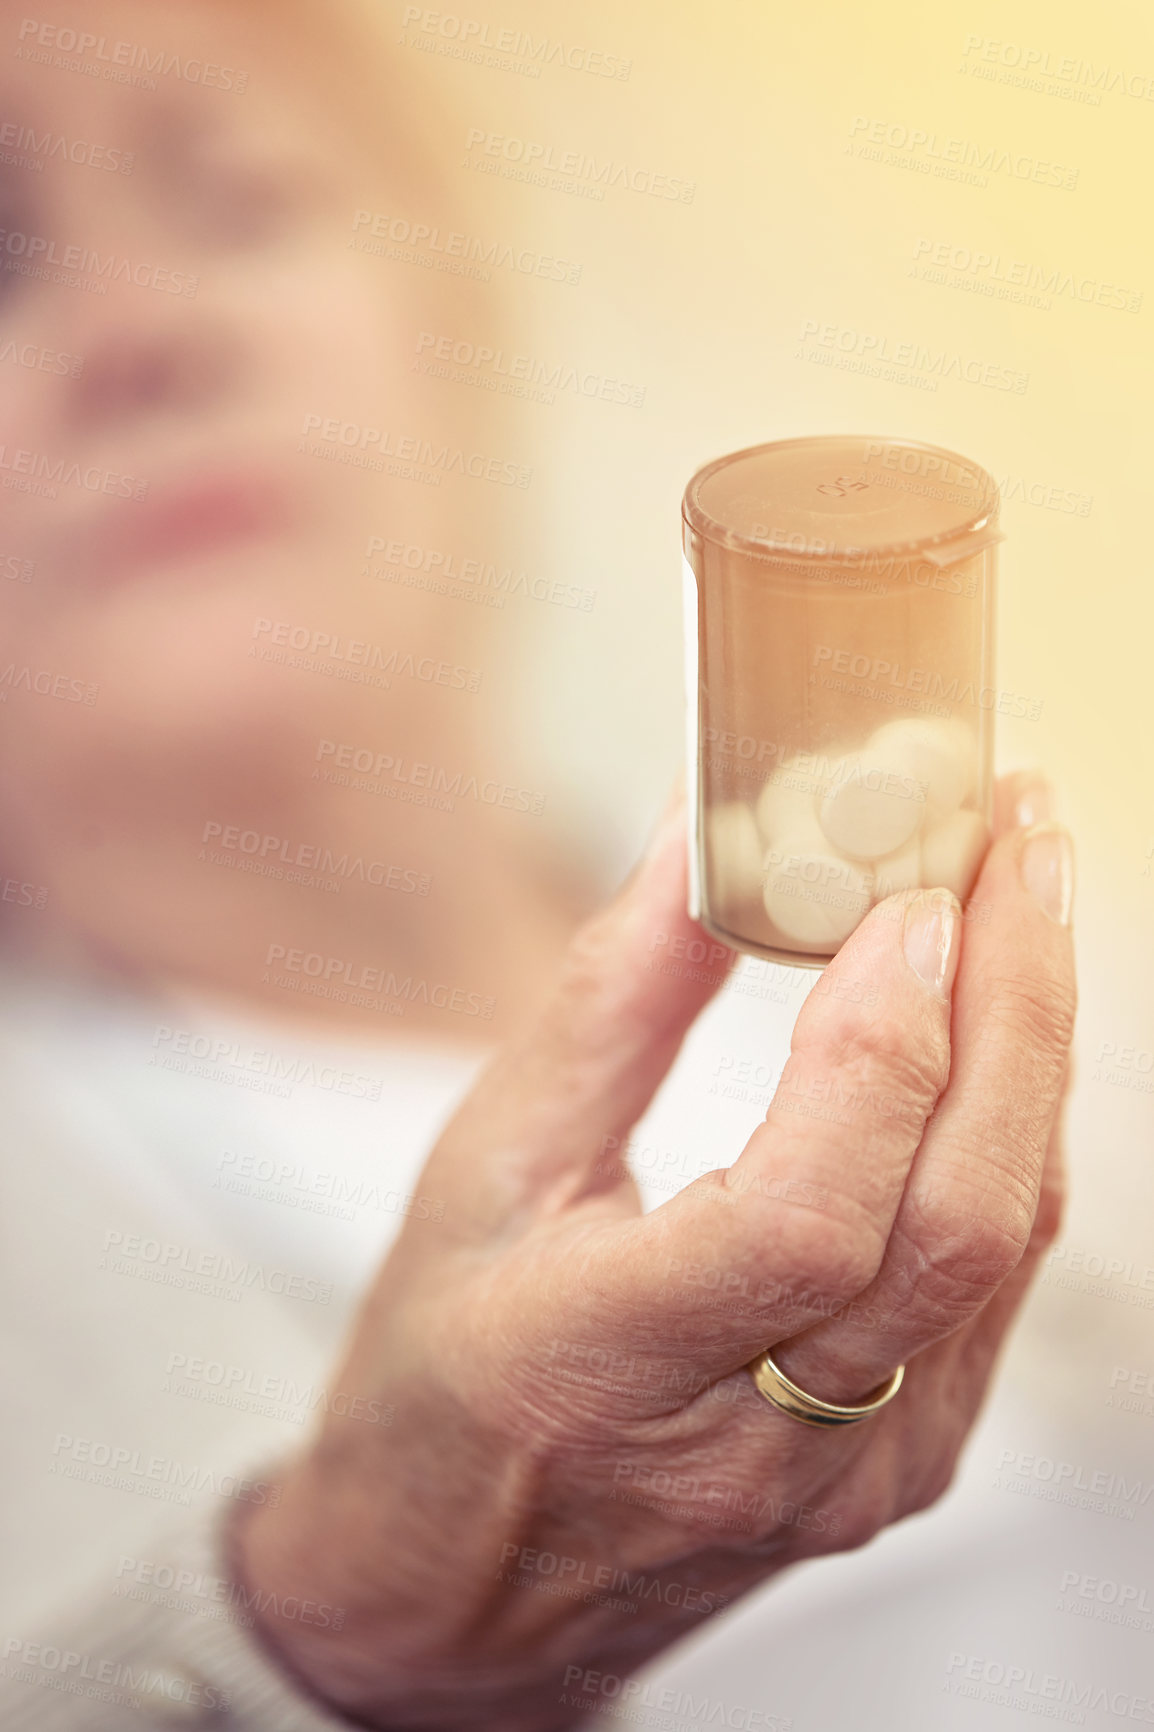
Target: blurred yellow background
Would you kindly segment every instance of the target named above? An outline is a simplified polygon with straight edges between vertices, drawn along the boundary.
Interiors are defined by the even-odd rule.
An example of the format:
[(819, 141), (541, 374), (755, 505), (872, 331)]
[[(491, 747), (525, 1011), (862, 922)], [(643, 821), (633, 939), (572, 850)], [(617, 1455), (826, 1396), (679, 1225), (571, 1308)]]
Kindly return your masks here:
[[(1039, 719), (999, 719), (999, 767), (1046, 766), (1077, 838), (1083, 1003), (1074, 1120), (1076, 1234), (1094, 1248), (1135, 1255), (1149, 1242), (1154, 1144), (1154, 739), (1148, 416), (1154, 267), (1147, 189), (1154, 133), (1154, 16), (1141, 4), (836, 5), (629, 6), (512, 0), (455, 14), (384, 0), (383, 20), (404, 75), (425, 80), (442, 108), (445, 161), (472, 233), (579, 264), (579, 282), (554, 282), (495, 268), (515, 349), (549, 371), (561, 363), (645, 391), (640, 406), (558, 393), (555, 403), (520, 403), (516, 457), (538, 467), (523, 503), (548, 578), (598, 592), (591, 612), (532, 608), (526, 681), (517, 681), (517, 745), (559, 812), (599, 826), (612, 873), (632, 857), (683, 755), (678, 502), (687, 479), (704, 460), (756, 441), (847, 429), (928, 440), (978, 460), (1005, 485), (996, 684), (1041, 703)], [(494, 337), (480, 311), (471, 328), (436, 334), (483, 345)]]

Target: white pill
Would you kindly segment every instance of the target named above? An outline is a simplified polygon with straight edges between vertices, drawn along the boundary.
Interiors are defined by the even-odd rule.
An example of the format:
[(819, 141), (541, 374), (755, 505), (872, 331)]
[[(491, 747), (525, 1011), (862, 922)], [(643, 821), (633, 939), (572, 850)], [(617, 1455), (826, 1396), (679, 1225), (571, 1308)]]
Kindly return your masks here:
[(911, 717), (892, 721), (881, 728), (871, 737), (864, 755), (884, 759), (896, 753), (910, 764), (912, 773), (925, 789), (927, 821), (946, 817), (972, 795), (978, 748), (976, 735), (959, 719), (946, 719)]
[(766, 852), (763, 906), (786, 947), (808, 952), (824, 952), (836, 949), (861, 921), (870, 906), (873, 876), (857, 863), (843, 858), (830, 848), (819, 827), (812, 822)]
[(830, 788), (819, 804), (819, 819), (825, 835), (838, 851), (858, 860), (872, 861), (898, 851), (917, 833), (926, 811), (923, 787), (916, 773), (915, 755), (908, 742), (899, 741), (882, 749), (848, 755), (839, 762)]
[(706, 814), (706, 877), (711, 910), (719, 914), (722, 908), (737, 908), (760, 902), (764, 848), (751, 810), (745, 803), (734, 801), (713, 806)]
[(928, 827), (922, 837), (922, 881), (928, 887), (944, 887), (951, 890), (962, 900), (969, 894), (990, 840), (990, 832), (981, 814), (969, 809), (960, 809), (940, 823)]
[(919, 837), (915, 836), (903, 848), (877, 861), (874, 867), (875, 880), (874, 898), (879, 901), (895, 893), (920, 886), (922, 882), (922, 851)]
[(766, 844), (772, 844), (799, 828), (803, 829), (815, 821), (817, 798), (828, 789), (830, 761), (817, 758), (796, 756), (783, 764), (765, 784), (757, 801), (756, 814), (758, 825)]

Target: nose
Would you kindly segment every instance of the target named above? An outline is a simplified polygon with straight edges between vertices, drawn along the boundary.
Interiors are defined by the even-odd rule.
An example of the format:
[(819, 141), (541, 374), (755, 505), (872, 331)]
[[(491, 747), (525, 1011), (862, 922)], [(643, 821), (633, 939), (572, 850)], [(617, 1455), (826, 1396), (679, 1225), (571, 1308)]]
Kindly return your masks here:
[(69, 411), (75, 428), (107, 427), (139, 420), (177, 416), (215, 402), (235, 383), (241, 364), (240, 348), (220, 327), (205, 322), (202, 310), (187, 303), (153, 312), (150, 308), (135, 325), (122, 307), (106, 325), (95, 324), (86, 334), (83, 370), (71, 384)]

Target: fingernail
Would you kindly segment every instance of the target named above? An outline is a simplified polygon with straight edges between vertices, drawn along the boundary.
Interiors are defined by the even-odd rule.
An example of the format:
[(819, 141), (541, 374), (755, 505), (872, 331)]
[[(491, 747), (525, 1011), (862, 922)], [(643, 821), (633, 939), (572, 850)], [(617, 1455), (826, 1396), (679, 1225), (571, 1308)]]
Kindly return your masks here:
[(1071, 924), (1074, 877), (1072, 841), (1067, 831), (1056, 825), (1046, 825), (1028, 837), (1021, 853), (1021, 873), (1023, 883), (1048, 916), (1063, 927)]
[(1052, 821), (1056, 815), (1055, 797), (1052, 785), (1041, 773), (1033, 773), (1018, 790), (1014, 807), (1014, 821), (1017, 828), (1027, 829), (1039, 824)]
[(936, 890), (916, 897), (907, 905), (904, 919), (903, 944), (906, 961), (926, 986), (942, 997), (948, 997), (956, 973), (961, 925), (959, 900), (951, 893)]

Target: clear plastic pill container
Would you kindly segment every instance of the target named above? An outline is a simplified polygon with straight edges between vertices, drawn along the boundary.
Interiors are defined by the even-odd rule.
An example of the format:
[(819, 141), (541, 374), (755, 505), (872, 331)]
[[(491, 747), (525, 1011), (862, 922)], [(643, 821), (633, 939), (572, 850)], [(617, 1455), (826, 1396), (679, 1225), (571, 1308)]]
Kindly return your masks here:
[(990, 837), (994, 711), (993, 627), (999, 493), (989, 474), (955, 453), (918, 443), (850, 436), (806, 438), (758, 446), (715, 460), (692, 477), (683, 504), (691, 835), (691, 911), (714, 936), (745, 952), (797, 965), (827, 963), (874, 903), (903, 888), (945, 886), (966, 899)]

